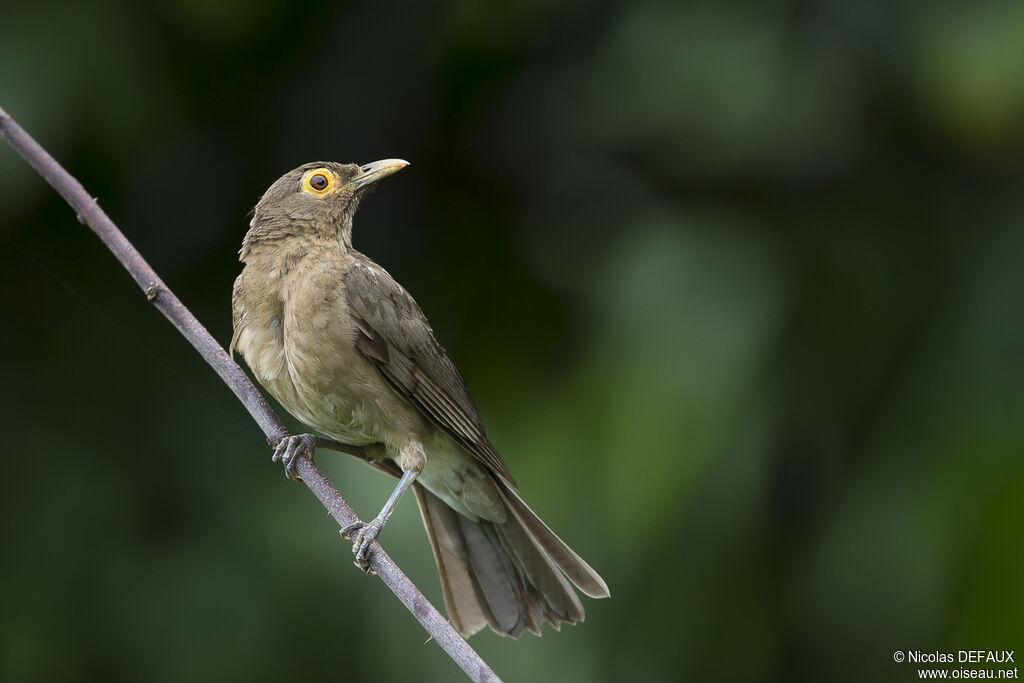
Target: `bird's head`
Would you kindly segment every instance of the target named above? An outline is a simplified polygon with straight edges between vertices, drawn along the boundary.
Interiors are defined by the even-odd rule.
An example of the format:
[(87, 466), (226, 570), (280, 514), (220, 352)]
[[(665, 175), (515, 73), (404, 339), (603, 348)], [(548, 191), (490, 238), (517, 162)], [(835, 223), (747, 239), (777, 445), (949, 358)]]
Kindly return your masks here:
[(362, 165), (321, 162), (307, 163), (285, 174), (272, 184), (256, 205), (251, 223), (242, 248), (242, 260), (257, 243), (277, 243), (283, 240), (302, 242), (309, 240), (339, 239), (346, 248), (351, 246), (352, 219), (362, 197), (375, 182), (404, 168), (409, 163), (400, 159), (386, 159)]

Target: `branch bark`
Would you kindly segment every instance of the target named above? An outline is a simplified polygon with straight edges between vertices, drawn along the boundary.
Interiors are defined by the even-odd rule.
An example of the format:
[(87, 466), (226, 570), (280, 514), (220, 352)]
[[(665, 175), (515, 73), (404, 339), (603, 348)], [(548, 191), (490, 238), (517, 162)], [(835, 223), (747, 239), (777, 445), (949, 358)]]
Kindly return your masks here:
[[(65, 200), (77, 213), (79, 221), (88, 226), (103, 242), (146, 294), (146, 298), (166, 317), (213, 368), (244, 405), (273, 446), (288, 434), (286, 428), (248, 377), (189, 310), (170, 290), (78, 181), (66, 171), (0, 107), (0, 134)], [(422, 594), (375, 541), (370, 559), (370, 571), (380, 577), (432, 637), (471, 679), (477, 681), (499, 681), (498, 677), (466, 641)], [(296, 469), (305, 484), (342, 528), (359, 519), (341, 494), (305, 454), (297, 458)], [(363, 448), (332, 442), (324, 445), (365, 459)]]

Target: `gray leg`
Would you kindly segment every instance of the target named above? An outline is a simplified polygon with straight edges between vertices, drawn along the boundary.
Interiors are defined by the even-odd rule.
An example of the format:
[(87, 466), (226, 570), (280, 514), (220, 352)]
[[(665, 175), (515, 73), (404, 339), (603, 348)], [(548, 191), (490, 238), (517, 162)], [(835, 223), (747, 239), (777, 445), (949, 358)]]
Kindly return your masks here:
[(375, 519), (368, 523), (358, 521), (341, 529), (340, 534), (344, 537), (353, 541), (353, 550), (356, 565), (365, 570), (369, 569), (367, 558), (371, 545), (384, 527), (405, 491), (411, 486), (419, 474), (420, 470), (405, 470), (401, 478), (387, 501)]
[(301, 480), (295, 471), (295, 462), (302, 453), (306, 453), (312, 460), (317, 443), (317, 437), (309, 433), (298, 435), (294, 435), (283, 438), (278, 442), (272, 457), (273, 462), (283, 462), (286, 476), (291, 479)]

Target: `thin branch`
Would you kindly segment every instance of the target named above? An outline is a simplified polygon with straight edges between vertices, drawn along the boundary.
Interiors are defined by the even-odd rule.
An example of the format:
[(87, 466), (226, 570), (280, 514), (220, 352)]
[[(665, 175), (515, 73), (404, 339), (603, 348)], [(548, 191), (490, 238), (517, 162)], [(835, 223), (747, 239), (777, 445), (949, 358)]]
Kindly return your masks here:
[[(0, 134), (65, 200), (78, 213), (78, 220), (92, 229), (135, 280), (150, 302), (168, 319), (213, 368), (244, 405), (273, 445), (288, 435), (286, 428), (248, 377), (194, 316), (163, 282), (79, 182), (65, 170), (0, 107)], [(395, 594), (427, 631), (471, 679), (478, 681), (498, 681), (497, 676), (442, 615), (437, 611), (383, 550), (375, 541), (369, 567)], [(343, 528), (359, 519), (342, 496), (305, 454), (297, 460), (296, 468), (304, 483)], [(321, 445), (365, 458), (362, 448), (325, 440)]]

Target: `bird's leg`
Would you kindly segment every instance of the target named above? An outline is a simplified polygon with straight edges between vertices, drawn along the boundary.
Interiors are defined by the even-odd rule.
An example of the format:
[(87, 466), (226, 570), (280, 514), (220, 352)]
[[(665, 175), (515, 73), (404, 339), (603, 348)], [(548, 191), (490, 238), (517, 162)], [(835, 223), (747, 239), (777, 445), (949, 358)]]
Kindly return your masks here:
[(341, 529), (340, 534), (344, 537), (353, 541), (353, 550), (356, 565), (365, 570), (368, 569), (368, 555), (371, 545), (384, 527), (402, 496), (414, 482), (425, 465), (425, 456), (421, 445), (411, 443), (411, 447), (403, 448), (399, 462), (403, 469), (403, 475), (378, 515), (368, 523), (357, 521)]
[(377, 516), (367, 524), (358, 520), (340, 530), (340, 534), (345, 538), (353, 541), (353, 550), (356, 565), (365, 570), (369, 569), (367, 558), (371, 545), (386, 524), (402, 495), (412, 484), (420, 472), (413, 470), (406, 470), (389, 498)]
[(292, 435), (281, 439), (276, 446), (272, 458), (273, 462), (283, 462), (286, 476), (291, 479), (300, 480), (295, 470), (295, 462), (301, 454), (306, 453), (312, 460), (318, 439), (315, 435), (308, 434)]

